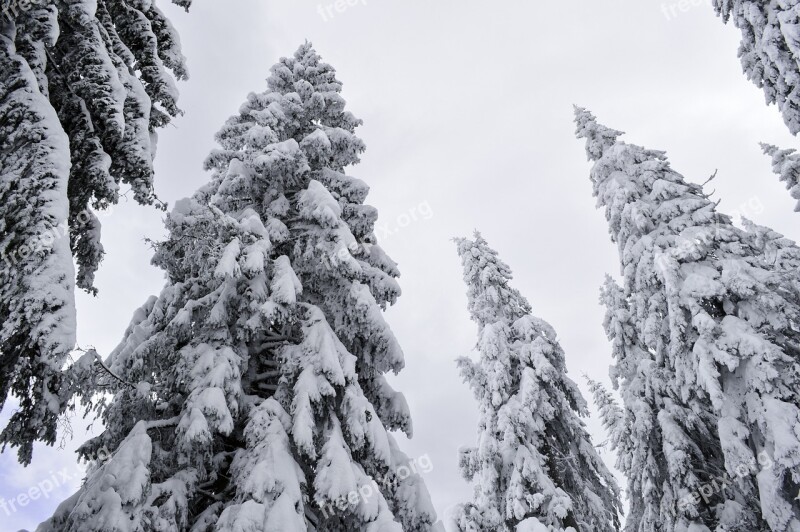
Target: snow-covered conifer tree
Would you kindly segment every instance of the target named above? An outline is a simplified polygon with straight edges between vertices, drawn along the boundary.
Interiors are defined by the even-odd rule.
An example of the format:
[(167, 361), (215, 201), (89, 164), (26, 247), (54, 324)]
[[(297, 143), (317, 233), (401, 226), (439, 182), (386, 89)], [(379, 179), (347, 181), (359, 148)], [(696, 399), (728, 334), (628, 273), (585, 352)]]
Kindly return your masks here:
[(608, 443), (611, 450), (615, 450), (620, 447), (623, 437), (631, 430), (626, 425), (626, 421), (623, 409), (619, 405), (617, 401), (601, 382), (587, 377), (586, 379), (595, 405), (600, 415), (601, 421), (609, 437)]
[(793, 149), (780, 149), (776, 146), (762, 143), (761, 146), (765, 154), (772, 158), (772, 168), (774, 173), (778, 175), (780, 179), (785, 185), (792, 197), (798, 201), (795, 207), (795, 212), (800, 212), (800, 155)]
[(617, 455), (617, 467), (627, 478), (627, 498), (630, 507), (625, 520), (625, 531), (630, 532), (689, 530), (693, 528), (716, 530), (720, 525), (731, 531), (759, 530), (763, 527), (756, 499), (751, 495), (752, 489), (744, 492), (737, 486), (729, 486), (720, 445), (716, 434), (716, 417), (710, 402), (699, 397), (691, 397), (686, 403), (677, 398), (681, 395), (674, 385), (676, 377), (663, 356), (656, 355), (641, 344), (638, 338), (629, 304), (623, 289), (608, 277), (601, 293), (601, 301), (606, 307), (604, 326), (610, 341), (615, 362), (610, 372), (614, 385), (620, 392), (623, 402), (622, 419), (613, 407), (600, 410), (604, 424), (611, 434), (612, 445)]
[(763, 89), (767, 103), (777, 105), (790, 132), (795, 135), (800, 131), (800, 3), (796, 0), (765, 1), (761, 0), (713, 0), (713, 5), (716, 12), (726, 23), (731, 19), (743, 36), (738, 51), (744, 73), (757, 86)]
[(468, 307), (479, 328), (478, 348), (481, 360), (459, 359), (459, 366), (465, 380), (471, 387), (480, 405), (478, 446), (461, 450), (460, 464), (464, 478), (475, 483), (474, 500), (459, 507), (454, 517), (460, 531), (613, 531), (619, 527), (619, 494), (615, 481), (596, 452), (580, 416), (587, 415), (587, 406), (577, 386), (566, 375), (565, 357), (551, 325), (532, 315), (529, 303), (518, 291), (510, 287), (511, 271), (477, 232), (473, 240), (457, 239), (468, 291)]
[(110, 355), (108, 384), (115, 384), (116, 395), (103, 412), (107, 430), (81, 449), (87, 457), (103, 446), (114, 451), (109, 461), (94, 466), (84, 484), (39, 530), (65, 532), (178, 530), (231, 532), (358, 531), (424, 531), (440, 529), (429, 496), (413, 462), (399, 450), (390, 430), (412, 431), (409, 411), (403, 396), (391, 388), (384, 375), (403, 368), (403, 354), (381, 311), (398, 297), (397, 268), (376, 243), (373, 230), (378, 211), (364, 203), (369, 187), (343, 170), (358, 161), (365, 144), (353, 133), (360, 121), (347, 111), (334, 70), (307, 43), (273, 67), (266, 92), (251, 95), (217, 135), (221, 147), (206, 160), (214, 178), (191, 198), (179, 201), (167, 219), (169, 238), (158, 245), (154, 262), (166, 271), (169, 282), (159, 297), (150, 299), (135, 315), (121, 345)]
[(68, 138), (61, 129), (56, 114), (38, 89), (35, 75), (26, 61), (15, 52), (13, 41), (13, 25), (5, 21), (0, 21), (0, 151), (0, 208), (3, 212), (0, 227), (0, 407), (10, 392), (19, 399), (19, 406), (12, 416), (0, 439), (20, 446), (19, 459), (26, 463), (30, 461), (32, 442), (37, 439), (53, 442), (56, 436), (56, 419), (64, 405), (63, 397), (59, 396), (61, 366), (75, 343), (74, 271), (67, 240), (62, 237), (66, 228), (61, 225), (67, 218), (66, 176), (70, 168)]
[[(4, 258), (0, 296), (0, 350), (3, 362), (0, 374), (0, 409), (12, 392), (20, 406), (0, 435), (0, 444), (18, 446), (21, 461), (30, 462), (33, 440), (54, 443), (56, 417), (66, 406), (69, 392), (56, 384), (63, 364), (75, 341), (74, 286), (94, 292), (93, 277), (103, 255), (99, 221), (93, 211), (118, 202), (120, 183), (128, 185), (139, 203), (153, 204), (153, 163), (157, 131), (179, 112), (176, 104), (177, 92), (170, 71), (179, 79), (187, 76), (177, 34), (153, 0), (43, 0), (31, 2), (4, 2), (2, 17), (2, 107), (4, 133), (0, 150), (0, 181), (4, 200), (0, 204), (0, 253)], [(70, 248), (78, 266), (76, 279)], [(188, 8), (188, 1), (176, 2)], [(59, 398), (52, 395), (59, 388)]]
[[(620, 382), (622, 399), (637, 431), (649, 420), (654, 429), (645, 434), (633, 433), (633, 446), (641, 447), (630, 460), (654, 465), (641, 491), (653, 485), (665, 491), (656, 498), (661, 499), (660, 527), (665, 525), (664, 516), (674, 516), (674, 525), (667, 524), (666, 530), (770, 530), (782, 532), (800, 530), (800, 509), (795, 498), (800, 486), (800, 331), (800, 308), (794, 295), (794, 285), (786, 270), (767, 259), (757, 235), (733, 226), (729, 217), (719, 213), (700, 186), (689, 183), (670, 167), (663, 153), (618, 141), (621, 132), (601, 126), (587, 110), (576, 108), (577, 137), (586, 139), (586, 153), (594, 162), (591, 178), (599, 206), (604, 206), (612, 240), (619, 248), (624, 288), (606, 287), (605, 299), (610, 311), (606, 326), (614, 342), (617, 361), (611, 375)], [(655, 516), (643, 530), (658, 530)], [(643, 466), (631, 468), (637, 476), (642, 474)]]
[(754, 247), (762, 253), (765, 261), (773, 265), (776, 271), (784, 275), (785, 279), (783, 284), (784, 296), (788, 299), (792, 299), (800, 304), (800, 265), (800, 249), (795, 242), (787, 238), (783, 235), (767, 227), (758, 225), (748, 219), (743, 218), (743, 224), (747, 231), (754, 236)]
[[(157, 130), (179, 113), (176, 87), (170, 71), (180, 80), (188, 76), (177, 33), (153, 0), (55, 0), (29, 3), (13, 2), (6, 6), (3, 16), (10, 24), (17, 55), (25, 61), (36, 77), (38, 90), (56, 111), (70, 142), (68, 156), (72, 161), (68, 191), (70, 209), (68, 223), (71, 246), (78, 263), (78, 286), (92, 291), (94, 274), (103, 255), (99, 223), (91, 209), (103, 209), (118, 201), (120, 182), (130, 186), (135, 199), (142, 204), (154, 204), (152, 163), (156, 148)], [(188, 2), (173, 2), (188, 8)]]
[(774, 265), (775, 269), (787, 275), (787, 281), (796, 283), (800, 288), (800, 277), (796, 276), (800, 269), (800, 249), (795, 242), (781, 234), (767, 227), (758, 225), (746, 218), (742, 218), (743, 225), (747, 231), (755, 237), (754, 246), (764, 254), (765, 261)]

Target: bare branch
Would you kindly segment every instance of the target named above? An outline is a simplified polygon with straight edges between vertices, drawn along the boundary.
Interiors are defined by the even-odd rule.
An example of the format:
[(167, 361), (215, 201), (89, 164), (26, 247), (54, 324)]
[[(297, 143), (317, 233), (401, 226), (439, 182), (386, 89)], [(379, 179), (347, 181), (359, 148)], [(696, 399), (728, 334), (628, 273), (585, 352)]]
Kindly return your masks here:
[(160, 420), (154, 420), (146, 421), (145, 424), (147, 430), (165, 428), (165, 427), (174, 426), (178, 425), (180, 421), (180, 416), (176, 416), (168, 419)]
[(91, 348), (91, 352), (93, 353), (95, 360), (109, 375), (122, 384), (135, 389), (137, 386), (125, 380), (116, 374), (106, 365), (97, 351)]
[(716, 178), (718, 171), (718, 169), (715, 169), (714, 173), (704, 182), (701, 184), (701, 188)]

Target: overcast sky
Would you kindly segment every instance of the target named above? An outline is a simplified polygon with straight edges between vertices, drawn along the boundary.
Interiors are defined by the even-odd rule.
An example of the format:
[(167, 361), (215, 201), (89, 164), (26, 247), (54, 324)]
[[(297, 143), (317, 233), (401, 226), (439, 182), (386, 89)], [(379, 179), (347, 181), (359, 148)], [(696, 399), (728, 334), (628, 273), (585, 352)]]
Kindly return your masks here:
[[(190, 15), (160, 0), (180, 32), (192, 79), (179, 84), (184, 115), (161, 133), (155, 188), (170, 205), (207, 181), (201, 162), (214, 145), (213, 135), (227, 117), (235, 113), (249, 91), (264, 91), (269, 67), (307, 39), (338, 72), (350, 110), (365, 121), (359, 132), (368, 147), (362, 163), (348, 172), (372, 186), (368, 202), (380, 211), (378, 235), (382, 245), (401, 267), (403, 296), (387, 316), (406, 354), (407, 368), (395, 381), (411, 405), (416, 435), (403, 446), (411, 457), (429, 456), (434, 469), (424, 477), (440, 514), (471, 493), (457, 471), (457, 447), (476, 441), (476, 403), (456, 372), (454, 358), (471, 353), (478, 331), (467, 315), (465, 290), (452, 238), (479, 229), (515, 272), (515, 285), (531, 301), (535, 313), (557, 329), (572, 377), (586, 390), (581, 373), (608, 382), (609, 346), (602, 330), (598, 290), (606, 272), (618, 275), (618, 262), (602, 212), (595, 209), (583, 145), (573, 137), (572, 103), (590, 108), (604, 124), (627, 132), (626, 141), (667, 151), (673, 166), (691, 181), (702, 182), (718, 169), (714, 185), (723, 212), (740, 212), (795, 239), (800, 239), (800, 216), (756, 143), (763, 140), (786, 147), (797, 146), (774, 107), (765, 107), (763, 93), (744, 78), (736, 53), (740, 33), (717, 20), (708, 1), (664, 2), (649, 0), (574, 0), (569, 2), (445, 0), (360, 0), (338, 13), (330, 0), (196, 0)], [(143, 239), (163, 237), (162, 213), (124, 201), (102, 223), (107, 257), (98, 275), (99, 297), (78, 296), (79, 342), (107, 355), (120, 340), (134, 310), (164, 285), (163, 273), (149, 264), (151, 253)], [(10, 450), (0, 456), (0, 496), (7, 501), (46, 481), (58, 486), (53, 495), (12, 511), (0, 508), (0, 529), (35, 528), (81, 481), (72, 450), (87, 437), (80, 420), (73, 420), (74, 436), (64, 450), (36, 447), (33, 466), (21, 469)], [(598, 443), (605, 439), (596, 420), (587, 421)]]

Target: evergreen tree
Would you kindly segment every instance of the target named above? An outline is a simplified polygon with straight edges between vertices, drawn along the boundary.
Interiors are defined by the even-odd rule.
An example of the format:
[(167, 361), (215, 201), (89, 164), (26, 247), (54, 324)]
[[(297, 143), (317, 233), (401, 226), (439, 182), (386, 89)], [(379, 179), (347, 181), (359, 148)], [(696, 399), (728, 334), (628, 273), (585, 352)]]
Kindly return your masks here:
[(600, 415), (601, 421), (609, 437), (608, 443), (612, 451), (616, 451), (622, 444), (623, 437), (630, 432), (630, 427), (627, 426), (624, 412), (612, 394), (606, 388), (603, 384), (593, 379), (586, 377), (587, 383), (592, 394), (593, 401)]
[(800, 3), (796, 0), (777, 0), (773, 1), (751, 0), (713, 0), (713, 5), (716, 12), (726, 23), (732, 19), (735, 26), (741, 30), (742, 38), (738, 52), (744, 73), (757, 86), (763, 89), (767, 103), (777, 105), (790, 132), (795, 135), (800, 131)]
[(728, 216), (718, 213), (700, 186), (688, 183), (670, 167), (663, 153), (618, 141), (621, 132), (601, 126), (587, 110), (576, 108), (577, 137), (586, 139), (587, 156), (594, 161), (591, 178), (599, 206), (604, 206), (612, 240), (619, 248), (624, 289), (606, 289), (611, 318), (606, 321), (614, 335), (617, 364), (611, 375), (619, 380), (625, 407), (635, 415), (633, 426), (640, 428), (648, 417), (656, 421), (661, 432), (652, 443), (653, 433), (636, 435), (634, 445), (641, 447), (640, 461), (664, 455), (657, 465), (665, 471), (656, 475), (669, 497), (662, 496), (661, 507), (677, 505), (674, 528), (669, 524), (664, 530), (698, 529), (800, 531), (800, 510), (795, 499), (800, 487), (800, 368), (800, 307), (793, 295), (795, 283), (786, 270), (767, 260), (756, 235), (733, 226)]
[(190, 198), (178, 202), (166, 221), (170, 237), (157, 245), (154, 263), (166, 271), (169, 282), (159, 297), (150, 299), (136, 314), (121, 344), (109, 357), (106, 383), (117, 393), (109, 405), (100, 405), (106, 430), (80, 450), (88, 458), (104, 446), (113, 451), (111, 459), (92, 468), (84, 485), (38, 530), (97, 532), (168, 530), (214, 531), (439, 531), (428, 493), (413, 463), (399, 449), (389, 431), (399, 429), (411, 435), (409, 411), (403, 396), (391, 388), (384, 375), (403, 368), (403, 354), (381, 311), (399, 296), (396, 266), (375, 242), (376, 209), (363, 203), (369, 190), (365, 182), (344, 174), (345, 167), (357, 163), (365, 146), (354, 132), (360, 121), (347, 111), (334, 70), (307, 43), (273, 67), (266, 92), (251, 95), (217, 135), (221, 147), (206, 160), (214, 178)]
[(619, 494), (615, 481), (597, 454), (580, 417), (587, 415), (587, 406), (576, 385), (567, 377), (564, 355), (551, 325), (531, 315), (530, 304), (518, 291), (510, 287), (511, 272), (477, 232), (474, 240), (457, 239), (458, 251), (462, 261), (471, 317), (478, 324), (480, 361), (459, 358), (459, 368), (480, 404), (478, 447), (461, 450), (460, 465), (465, 479), (476, 482), (473, 501), (458, 508), (455, 518), (458, 529), (464, 531), (525, 531), (552, 530), (609, 531), (618, 529)]
[[(20, 13), (17, 18), (26, 31), (20, 31), (18, 39), (32, 41), (25, 49), (45, 49), (45, 53), (38, 53), (36, 63), (41, 69), (41, 90), (48, 95), (70, 140), (72, 168), (69, 178), (70, 215), (69, 220), (71, 245), (78, 264), (78, 286), (94, 292), (93, 279), (103, 254), (100, 238), (100, 225), (92, 210), (104, 209), (118, 201), (120, 183), (128, 184), (136, 201), (142, 204), (157, 203), (153, 187), (153, 159), (156, 149), (157, 131), (179, 113), (176, 87), (169, 70), (179, 79), (186, 79), (187, 73), (178, 35), (153, 0), (57, 0), (54, 4)], [(34, 62), (32, 53), (28, 62)]]
[(765, 529), (751, 488), (744, 492), (737, 486), (733, 486), (726, 473), (720, 445), (716, 435), (716, 419), (709, 401), (697, 396), (683, 401), (675, 385), (676, 377), (665, 358), (644, 346), (638, 339), (628, 299), (623, 289), (608, 277), (601, 293), (601, 301), (606, 307), (604, 327), (612, 345), (612, 352), (615, 362), (611, 369), (611, 377), (623, 400), (622, 419), (614, 409), (600, 411), (604, 424), (609, 428), (618, 459), (616, 466), (628, 479), (627, 494), (629, 509), (625, 522), (626, 532), (644, 532), (700, 529), (740, 531)]
[(0, 20), (0, 70), (3, 74), (0, 87), (0, 207), (2, 214), (0, 221), (0, 379), (0, 407), (10, 392), (20, 401), (2, 435), (2, 440), (20, 444), (19, 457), (24, 464), (30, 461), (32, 441), (36, 439), (53, 442), (56, 436), (56, 420), (66, 401), (60, 394), (60, 369), (75, 342), (74, 270), (62, 223), (67, 217), (66, 176), (69, 171), (69, 143), (59, 124), (55, 113), (37, 87), (36, 77), (26, 61), (14, 50), (14, 25)]
[(743, 225), (747, 231), (754, 236), (753, 246), (762, 253), (766, 262), (773, 265), (775, 269), (786, 275), (787, 286), (794, 286), (794, 291), (800, 296), (800, 278), (797, 274), (800, 270), (800, 249), (795, 242), (787, 238), (783, 235), (767, 227), (758, 225), (746, 218), (742, 218)]
[[(94, 293), (94, 275), (104, 254), (100, 239), (100, 223), (94, 211), (118, 202), (120, 184), (129, 185), (138, 203), (157, 203), (153, 190), (153, 160), (158, 129), (179, 113), (176, 87), (169, 71), (181, 80), (187, 76), (177, 34), (153, 0), (43, 0), (31, 2), (3, 2), (3, 55), (4, 135), (0, 164), (0, 178), (6, 195), (0, 204), (2, 255), (14, 258), (34, 246), (42, 249), (25, 259), (6, 261), (0, 305), (0, 350), (3, 363), (0, 372), (0, 409), (12, 392), (20, 406), (0, 435), (0, 445), (18, 446), (20, 461), (29, 463), (34, 439), (53, 444), (57, 417), (68, 404), (70, 392), (58, 374), (75, 342), (74, 285)], [(69, 253), (62, 253), (66, 244), (78, 265), (77, 276)], [(49, 279), (52, 286), (45, 291), (41, 279)], [(188, 8), (188, 0), (178, 4)], [(52, 395), (58, 387), (59, 398)]]
[(781, 181), (785, 183), (786, 188), (790, 191), (791, 196), (798, 201), (794, 211), (800, 212), (800, 155), (793, 149), (780, 149), (776, 146), (762, 143), (761, 146), (765, 154), (772, 158), (772, 164), (773, 172), (778, 175)]
[[(78, 286), (93, 292), (93, 277), (103, 254), (99, 238), (99, 223), (91, 209), (103, 209), (118, 201), (120, 182), (129, 185), (136, 200), (143, 204), (153, 204), (156, 200), (153, 189), (153, 158), (156, 147), (157, 129), (165, 125), (180, 112), (177, 106), (177, 91), (169, 69), (179, 79), (186, 79), (187, 73), (177, 33), (153, 0), (45, 0), (28, 5), (28, 10), (20, 3), (10, 3), (3, 14), (16, 28), (15, 43), (19, 55), (24, 58), (36, 76), (39, 89), (57, 112), (63, 129), (70, 138), (71, 168), (68, 191), (70, 202), (69, 222), (71, 246), (78, 263)], [(188, 8), (188, 3), (174, 2)]]

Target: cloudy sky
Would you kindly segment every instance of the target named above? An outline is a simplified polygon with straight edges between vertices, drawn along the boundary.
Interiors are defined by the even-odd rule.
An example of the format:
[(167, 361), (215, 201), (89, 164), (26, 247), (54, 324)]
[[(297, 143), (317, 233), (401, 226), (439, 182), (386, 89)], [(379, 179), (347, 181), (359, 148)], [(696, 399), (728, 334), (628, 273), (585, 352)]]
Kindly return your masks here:
[[(401, 266), (404, 295), (387, 316), (406, 353), (407, 369), (395, 380), (412, 407), (416, 436), (403, 445), (411, 457), (429, 456), (434, 468), (424, 476), (440, 514), (471, 492), (457, 472), (457, 448), (475, 440), (476, 405), (455, 371), (454, 358), (472, 352), (477, 329), (469, 320), (459, 264), (451, 238), (479, 229), (515, 272), (515, 285), (530, 299), (536, 314), (554, 324), (567, 354), (570, 373), (585, 389), (581, 373), (606, 381), (610, 350), (602, 330), (597, 290), (606, 272), (618, 274), (618, 263), (602, 213), (595, 210), (583, 147), (573, 134), (572, 103), (587, 106), (607, 125), (627, 132), (627, 141), (667, 151), (674, 167), (692, 181), (703, 182), (717, 169), (714, 184), (723, 211), (740, 213), (800, 240), (800, 217), (756, 143), (762, 140), (788, 147), (797, 146), (774, 107), (765, 107), (761, 91), (744, 79), (736, 54), (739, 30), (720, 24), (707, 0), (666, 0), (574, 0), (570, 2), (446, 0), (354, 0), (341, 12), (328, 0), (196, 0), (190, 15), (160, 0), (180, 31), (192, 78), (180, 85), (183, 116), (161, 134), (157, 164), (157, 192), (172, 205), (208, 180), (201, 166), (220, 124), (236, 111), (248, 92), (264, 90), (269, 67), (307, 39), (338, 71), (350, 109), (365, 121), (360, 133), (368, 148), (362, 162), (350, 172), (371, 185), (370, 203), (381, 211), (378, 235), (384, 248)], [(107, 257), (98, 276), (100, 297), (79, 296), (79, 341), (107, 355), (120, 339), (134, 310), (164, 285), (163, 274), (149, 264), (151, 252), (143, 239), (163, 236), (162, 213), (124, 202), (103, 220)], [(36, 447), (33, 465), (23, 470), (9, 451), (0, 456), (0, 498), (10, 501), (33, 485), (55, 485), (52, 495), (20, 507), (0, 506), (0, 529), (35, 528), (81, 480), (72, 450), (87, 437), (80, 419), (72, 419), (73, 435), (61, 450)], [(598, 443), (605, 439), (596, 420), (588, 421)]]

